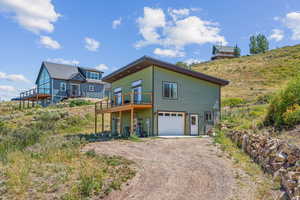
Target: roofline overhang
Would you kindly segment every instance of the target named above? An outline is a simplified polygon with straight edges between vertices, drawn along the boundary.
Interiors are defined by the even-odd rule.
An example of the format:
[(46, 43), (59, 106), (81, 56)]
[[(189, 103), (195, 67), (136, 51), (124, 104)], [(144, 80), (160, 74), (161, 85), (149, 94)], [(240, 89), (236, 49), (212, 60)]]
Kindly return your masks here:
[(127, 65), (121, 68), (102, 78), (102, 81), (106, 82), (111, 83), (124, 77), (143, 69), (150, 66), (155, 66), (159, 67), (187, 75), (196, 78), (216, 84), (223, 86), (228, 85), (229, 81), (208, 75), (198, 72), (186, 69), (182, 67), (177, 66), (173, 64), (169, 63), (156, 59), (146, 56), (144, 56)]

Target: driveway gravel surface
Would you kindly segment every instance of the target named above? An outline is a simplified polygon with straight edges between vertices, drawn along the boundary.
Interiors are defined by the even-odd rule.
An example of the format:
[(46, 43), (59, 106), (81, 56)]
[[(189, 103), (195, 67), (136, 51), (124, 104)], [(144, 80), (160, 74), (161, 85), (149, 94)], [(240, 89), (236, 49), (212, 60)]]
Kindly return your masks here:
[(250, 199), (253, 198), (248, 189), (240, 189), (238, 184), (234, 177), (236, 172), (231, 160), (221, 155), (223, 154), (217, 147), (213, 145), (211, 138), (181, 138), (179, 139), (146, 139), (141, 142), (121, 141), (113, 141), (93, 143), (86, 146), (84, 151), (93, 149), (100, 154), (115, 155), (122, 156), (130, 160), (133, 160), (136, 164), (137, 175), (130, 181), (122, 187), (121, 191), (114, 191), (105, 199), (109, 200), (194, 200), (192, 199), (203, 200)]

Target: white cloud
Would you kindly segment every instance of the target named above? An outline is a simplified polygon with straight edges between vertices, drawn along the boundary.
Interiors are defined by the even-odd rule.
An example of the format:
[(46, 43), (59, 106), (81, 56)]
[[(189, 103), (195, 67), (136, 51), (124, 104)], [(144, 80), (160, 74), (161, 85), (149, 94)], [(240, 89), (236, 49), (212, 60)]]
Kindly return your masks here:
[(173, 26), (167, 27), (165, 31), (166, 31), (167, 36), (165, 39), (165, 44), (174, 46), (178, 48), (182, 48), (187, 45), (192, 44), (197, 44), (201, 45), (207, 43), (221, 43), (226, 46), (227, 42), (223, 36), (219, 35), (220, 31), (220, 30), (213, 22), (205, 21), (201, 20), (199, 17), (193, 16), (191, 16), (184, 19), (176, 21), (176, 24)]
[(300, 12), (291, 12), (286, 15), (286, 16), (283, 20), (284, 24), (291, 30), (292, 30), (293, 33), (292, 38), (294, 40), (300, 40)]
[(195, 58), (191, 58), (184, 61), (184, 62), (189, 65), (203, 62), (203, 60), (193, 59)]
[(77, 60), (66, 60), (62, 58), (55, 58), (51, 59), (47, 59), (47, 61), (57, 63), (69, 65), (78, 65), (81, 63)]
[(100, 64), (94, 68), (101, 71), (105, 71), (109, 69), (109, 67), (107, 65), (103, 64)]
[(164, 57), (184, 57), (185, 55), (185, 53), (179, 50), (167, 49), (156, 48), (153, 52), (154, 54)]
[(0, 85), (0, 101), (5, 100), (9, 100), (14, 97), (16, 97), (20, 94), (18, 94), (18, 90), (15, 87), (8, 85)]
[(148, 7), (144, 7), (144, 15), (143, 17), (139, 17), (137, 20), (139, 27), (139, 33), (143, 36), (144, 40), (142, 41), (137, 42), (135, 46), (138, 48), (141, 47), (152, 44), (155, 44), (160, 42), (160, 36), (158, 32), (157, 31), (158, 28), (161, 28), (165, 27), (166, 23), (165, 19), (165, 15), (162, 9), (153, 9)]
[(7, 85), (0, 85), (0, 90), (1, 92), (5, 92), (12, 93), (17, 91), (15, 87)]
[(54, 5), (52, 4), (51, 0), (25, 0), (27, 1), (21, 0), (0, 0), (0, 11), (9, 13), (13, 13), (13, 19), (23, 27), (26, 29), (35, 33), (39, 33), (41, 31), (49, 32), (53, 32), (54, 28), (53, 22), (54, 24), (61, 15), (55, 11)]
[(279, 29), (273, 29), (270, 36), (269, 35), (269, 39), (274, 40), (278, 42), (282, 40), (283, 40), (284, 36), (284, 31)]
[(20, 74), (7, 74), (3, 72), (0, 72), (0, 81), (1, 79), (15, 82), (25, 82), (29, 83), (30, 81), (24, 76)]
[(218, 23), (203, 20), (199, 17), (195, 16), (190, 16), (190, 9), (169, 9), (168, 12), (173, 20), (167, 21), (164, 11), (159, 8), (157, 9), (146, 7), (144, 9), (144, 16), (138, 18), (137, 22), (138, 22), (139, 31), (143, 38), (143, 41), (138, 41), (135, 45), (136, 48), (143, 47), (149, 45), (159, 45), (165, 48), (163, 49), (159, 49), (154, 50), (154, 53), (159, 54), (167, 55), (167, 54), (172, 56), (175, 55), (179, 57), (183, 55), (185, 46), (192, 44), (196, 44), (200, 45), (208, 43), (222, 43), (223, 45), (227, 45), (227, 42), (224, 36), (220, 35), (220, 29)]
[(186, 16), (189, 16), (190, 14), (190, 9), (185, 8), (181, 9), (175, 9), (169, 8), (168, 11), (170, 15), (173, 19), (175, 21), (179, 18)]
[(83, 40), (85, 40), (85, 48), (89, 50), (90, 51), (97, 51), (100, 46), (100, 42), (99, 42), (96, 40), (92, 38), (87, 37)]
[(51, 49), (60, 49), (61, 47), (61, 45), (56, 41), (51, 38), (52, 37), (46, 36), (40, 36), (40, 44), (41, 44), (45, 47)]
[(120, 19), (113, 20), (112, 24), (112, 28), (115, 29), (119, 26), (120, 26), (122, 22), (122, 18), (118, 18)]

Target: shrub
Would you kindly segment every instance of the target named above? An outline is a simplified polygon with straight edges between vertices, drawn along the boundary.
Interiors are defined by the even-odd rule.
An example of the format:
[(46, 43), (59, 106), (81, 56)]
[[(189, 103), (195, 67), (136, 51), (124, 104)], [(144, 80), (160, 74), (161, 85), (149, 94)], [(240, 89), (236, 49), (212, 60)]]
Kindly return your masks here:
[(90, 105), (94, 104), (90, 101), (85, 100), (81, 99), (76, 99), (78, 100), (71, 100), (69, 104), (70, 107), (81, 106), (86, 105)]
[[(278, 93), (271, 101), (269, 106), (268, 109), (267, 115), (264, 122), (265, 125), (273, 125), (277, 127), (278, 128), (280, 128), (284, 126), (291, 126), (290, 122), (287, 122), (290, 124), (286, 124), (287, 121), (291, 120), (295, 123), (298, 123), (294, 120), (291, 119), (295, 117), (296, 117), (298, 111), (296, 110), (298, 109), (296, 105), (300, 105), (300, 76), (298, 76), (298, 77), (288, 83), (287, 87), (283, 90)], [(296, 124), (291, 123), (295, 126)]]
[(286, 125), (290, 127), (292, 127), (300, 123), (300, 106), (297, 104), (294, 105), (288, 108), (286, 112), (283, 115), (283, 120), (285, 124)]
[(274, 96), (274, 94), (272, 93), (268, 93), (270, 94), (265, 94), (257, 97), (257, 98), (255, 102), (257, 104), (265, 104), (270, 103), (272, 99)]
[(242, 105), (247, 103), (246, 100), (245, 100), (241, 98), (227, 98), (222, 101), (222, 106), (236, 107), (237, 106)]

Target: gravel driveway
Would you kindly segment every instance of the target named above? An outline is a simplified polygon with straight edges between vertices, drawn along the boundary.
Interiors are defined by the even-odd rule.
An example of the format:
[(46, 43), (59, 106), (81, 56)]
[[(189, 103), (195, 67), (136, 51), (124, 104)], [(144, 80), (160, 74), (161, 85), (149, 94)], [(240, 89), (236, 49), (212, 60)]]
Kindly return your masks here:
[(223, 153), (214, 146), (209, 138), (181, 138), (179, 139), (147, 139), (142, 142), (118, 141), (100, 142), (87, 145), (84, 150), (94, 149), (98, 153), (112, 155), (119, 155), (134, 161), (137, 165), (137, 175), (119, 191), (112, 192), (106, 199), (111, 200), (176, 200), (215, 200), (236, 199), (237, 184), (234, 175), (234, 169), (230, 160), (220, 155)]

